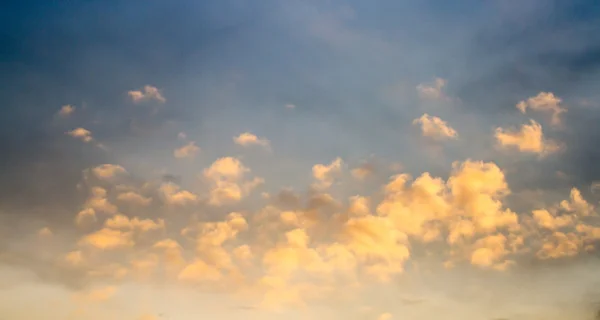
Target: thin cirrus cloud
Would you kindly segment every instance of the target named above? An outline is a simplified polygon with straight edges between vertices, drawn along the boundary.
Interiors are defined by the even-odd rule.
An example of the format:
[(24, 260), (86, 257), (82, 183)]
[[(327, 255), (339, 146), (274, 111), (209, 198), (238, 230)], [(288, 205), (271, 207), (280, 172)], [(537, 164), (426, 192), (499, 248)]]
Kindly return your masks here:
[[(30, 2), (26, 11), (15, 8), (8, 32), (30, 40), (26, 49), (9, 41), (2, 46), (5, 86), (0, 88), (5, 106), (2, 111), (0, 187), (0, 319), (192, 319), (200, 314), (209, 319), (437, 319), (441, 314), (448, 319), (592, 319), (595, 314), (600, 227), (595, 146), (597, 110), (571, 103), (584, 98), (594, 104), (597, 62), (589, 57), (595, 22), (566, 2), (550, 6), (535, 2), (522, 5), (479, 1), (457, 15), (435, 4), (399, 3), (387, 0), (371, 4), (290, 1), (273, 6), (225, 0), (172, 5), (167, 11), (158, 1), (149, 1), (142, 11), (133, 3), (120, 3), (118, 11), (109, 3), (66, 5), (55, 11)], [(456, 141), (431, 159), (431, 141)], [(62, 106), (67, 101), (85, 101), (85, 109)], [(166, 104), (170, 108), (130, 108), (131, 102), (148, 106)], [(27, 29), (33, 11), (39, 27)], [(109, 21), (112, 28), (99, 28), (98, 21)], [(274, 144), (278, 152), (263, 155)], [(160, 83), (160, 88), (135, 84)], [(106, 149), (90, 148), (101, 141)], [(260, 134), (243, 131), (260, 127)]]

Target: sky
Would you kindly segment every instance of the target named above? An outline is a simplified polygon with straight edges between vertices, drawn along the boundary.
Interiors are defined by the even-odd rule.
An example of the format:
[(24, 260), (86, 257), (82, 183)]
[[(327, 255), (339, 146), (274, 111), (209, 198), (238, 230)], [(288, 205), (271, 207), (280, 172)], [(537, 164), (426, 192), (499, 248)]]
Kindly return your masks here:
[(393, 319), (506, 320), (599, 319), (600, 181), (600, 91), (600, 2), (588, 0), (459, 1), (421, 0), (158, 1), (58, 1), (26, 0), (0, 4), (0, 300), (0, 319), (121, 319), (125, 320), (260, 319), (389, 320)]

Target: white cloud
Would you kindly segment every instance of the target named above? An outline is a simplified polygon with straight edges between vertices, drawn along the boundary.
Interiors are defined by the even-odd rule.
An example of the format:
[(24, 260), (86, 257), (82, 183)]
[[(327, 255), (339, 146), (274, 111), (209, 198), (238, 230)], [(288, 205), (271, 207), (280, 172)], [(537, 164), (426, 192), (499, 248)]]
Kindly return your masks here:
[(330, 165), (317, 164), (312, 167), (313, 178), (317, 180), (317, 184), (313, 186), (320, 188), (328, 188), (334, 183), (335, 177), (341, 173), (343, 163), (342, 159), (338, 157), (329, 164)]
[(93, 141), (92, 133), (88, 130), (84, 128), (80, 127), (67, 132), (68, 136), (69, 135), (84, 142), (88, 143)]
[(166, 203), (171, 205), (175, 205), (182, 206), (195, 203), (198, 201), (198, 196), (187, 190), (182, 190), (179, 186), (173, 183), (166, 183), (161, 185), (159, 189)]
[(424, 136), (439, 140), (450, 139), (454, 139), (458, 138), (458, 133), (443, 120), (439, 117), (431, 116), (426, 113), (419, 118), (413, 120), (413, 124), (420, 125), (421, 131)]
[(155, 87), (150, 85), (147, 85), (142, 88), (143, 89), (130, 91), (129, 90), (128, 95), (134, 103), (138, 103), (144, 101), (151, 100), (155, 100), (162, 103), (166, 102), (166, 100), (160, 91), (160, 90)]
[(76, 109), (77, 108), (71, 105), (65, 105), (61, 107), (62, 108), (58, 111), (58, 115), (62, 117), (66, 117), (70, 115), (75, 112)]
[(443, 90), (447, 83), (447, 81), (441, 78), (435, 78), (433, 83), (429, 83), (419, 84), (416, 88), (420, 96), (425, 99), (438, 100), (442, 100), (447, 99), (443, 91)]
[(124, 174), (127, 172), (126, 171), (122, 166), (113, 164), (103, 164), (92, 169), (93, 174), (98, 178), (104, 180), (108, 180), (113, 178), (117, 176), (118, 175)]
[(525, 114), (528, 108), (535, 111), (539, 111), (548, 112), (552, 113), (551, 123), (554, 125), (561, 125), (561, 120), (560, 115), (568, 110), (561, 106), (562, 100), (550, 92), (540, 92), (537, 96), (531, 97), (526, 100), (521, 101), (515, 106), (521, 113)]
[(234, 203), (239, 201), (247, 195), (256, 187), (264, 182), (263, 178), (256, 177), (251, 180), (245, 179), (245, 175), (250, 171), (240, 160), (232, 157), (225, 157), (217, 159), (209, 168), (204, 170), (203, 175), (211, 184), (209, 204), (217, 206), (227, 203)]
[(196, 146), (195, 142), (192, 141), (187, 144), (175, 150), (174, 151), (174, 157), (179, 159), (184, 158), (190, 158), (195, 156), (200, 150), (201, 149), (197, 146)]
[(242, 133), (238, 136), (233, 138), (233, 141), (237, 144), (241, 146), (247, 147), (249, 146), (256, 145), (261, 146), (266, 148), (270, 148), (270, 141), (265, 138), (260, 138), (253, 134), (248, 132), (244, 132), (246, 133)]
[(521, 126), (520, 130), (497, 128), (495, 132), (495, 137), (500, 146), (507, 147), (515, 147), (522, 152), (528, 152), (543, 155), (551, 153), (560, 150), (560, 146), (554, 141), (545, 139), (541, 125), (533, 120), (530, 120), (530, 124), (525, 124)]

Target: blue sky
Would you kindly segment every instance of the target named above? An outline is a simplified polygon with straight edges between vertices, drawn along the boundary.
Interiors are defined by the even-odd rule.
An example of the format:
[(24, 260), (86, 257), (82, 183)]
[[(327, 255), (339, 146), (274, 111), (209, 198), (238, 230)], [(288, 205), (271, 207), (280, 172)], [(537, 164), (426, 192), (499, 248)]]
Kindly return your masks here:
[[(225, 219), (230, 212), (243, 212), (248, 221), (274, 203), (280, 190), (292, 189), (310, 207), (310, 198), (320, 194), (332, 195), (345, 209), (352, 195), (371, 197), (373, 215), (384, 198), (382, 188), (398, 172), (418, 177), (427, 172), (448, 182), (460, 173), (460, 164), (470, 160), (496, 164), (511, 191), (500, 203), (514, 211), (524, 227), (533, 210), (543, 207), (558, 216), (560, 200), (569, 199), (572, 187), (578, 189), (591, 207), (599, 201), (590, 186), (600, 179), (598, 141), (600, 66), (600, 4), (590, 0), (460, 1), (264, 1), (26, 1), (4, 4), (0, 10), (0, 219), (1, 253), (26, 255), (25, 263), (5, 262), (39, 273), (39, 264), (47, 263), (32, 246), (29, 236), (46, 227), (53, 232), (53, 251), (78, 250), (76, 238), (86, 236), (72, 222), (89, 203), (91, 189), (96, 183), (106, 189), (112, 203), (126, 187), (153, 199), (144, 212), (154, 219), (164, 218), (175, 229), (195, 219)], [(168, 208), (168, 196), (161, 195), (168, 180), (198, 196), (200, 203), (179, 209)], [(86, 176), (105, 163), (125, 168), (129, 179), (111, 183)], [(210, 175), (207, 170), (225, 156), (242, 161), (245, 173)], [(210, 204), (211, 188), (230, 187), (239, 187), (239, 199), (226, 206)], [(533, 101), (523, 113), (515, 106), (546, 92), (558, 99), (536, 110)], [(63, 269), (57, 265), (50, 275), (41, 276), (40, 283), (64, 284)], [(118, 207), (118, 212), (131, 218), (144, 216), (138, 210)], [(145, 85), (160, 93), (137, 101), (131, 92), (146, 95)], [(562, 109), (560, 125), (551, 122), (552, 107)], [(235, 143), (234, 138), (250, 132), (257, 141)], [(423, 114), (441, 120), (428, 131)], [(72, 133), (77, 127), (90, 131), (89, 141)], [(356, 168), (364, 168), (370, 179), (353, 179)], [(178, 157), (176, 152), (191, 143), (198, 148)], [(543, 137), (531, 137), (535, 128), (530, 119), (543, 128)], [(314, 170), (319, 163), (331, 170), (321, 176)], [(80, 291), (96, 283), (84, 277)], [(511, 237), (513, 231), (497, 229), (496, 233)], [(102, 230), (103, 218), (96, 217), (96, 229)], [(71, 105), (74, 110), (61, 114), (62, 106)], [(162, 217), (170, 211), (181, 211), (181, 215)], [(482, 281), (492, 281), (496, 275), (483, 275)], [(164, 235), (173, 238), (177, 230), (167, 230)], [(503, 141), (498, 132), (510, 133)], [(542, 283), (557, 286), (545, 277)], [(574, 283), (586, 283), (578, 276)]]

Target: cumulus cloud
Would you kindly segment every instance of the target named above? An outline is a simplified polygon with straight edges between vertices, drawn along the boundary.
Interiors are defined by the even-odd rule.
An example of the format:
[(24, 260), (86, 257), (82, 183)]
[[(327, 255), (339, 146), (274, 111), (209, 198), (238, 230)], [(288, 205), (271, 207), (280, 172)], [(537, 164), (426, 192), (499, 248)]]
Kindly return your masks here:
[(562, 100), (554, 95), (552, 92), (541, 92), (535, 96), (519, 102), (516, 107), (521, 113), (525, 114), (528, 109), (535, 111), (544, 112), (548, 112), (552, 114), (551, 120), (552, 125), (561, 125), (561, 120), (560, 116), (568, 110), (561, 106)]
[(420, 126), (423, 136), (430, 137), (434, 139), (440, 140), (449, 139), (454, 139), (458, 138), (458, 133), (443, 120), (438, 117), (427, 115), (429, 114), (425, 114), (420, 117), (414, 120), (413, 124)]
[(375, 168), (374, 164), (370, 163), (364, 163), (359, 166), (351, 170), (351, 173), (353, 177), (359, 180), (363, 180), (367, 178), (375, 173)]
[(160, 186), (159, 190), (164, 200), (167, 204), (179, 206), (184, 206), (190, 204), (196, 203), (199, 199), (197, 195), (187, 190), (184, 190), (179, 186), (173, 183), (165, 183)]
[(242, 133), (238, 136), (233, 138), (234, 142), (239, 145), (242, 146), (246, 147), (250, 146), (255, 145), (261, 146), (266, 148), (270, 148), (270, 141), (265, 138), (260, 138), (253, 134), (248, 132), (244, 132), (246, 133)]
[(175, 149), (173, 153), (174, 157), (179, 159), (186, 158), (190, 158), (195, 156), (200, 150), (200, 149), (193, 141), (179, 148)]
[(122, 166), (113, 164), (103, 164), (92, 169), (92, 173), (98, 178), (103, 180), (107, 180), (126, 173), (126, 171)]
[[(509, 8), (510, 21), (495, 35), (487, 17), (465, 17), (461, 22), (486, 21), (475, 35), (449, 24), (457, 19), (425, 19), (432, 29), (416, 26), (417, 34), (437, 37), (435, 30), (452, 30), (432, 47), (415, 47), (406, 28), (364, 28), (370, 15), (356, 15), (351, 3), (322, 5), (315, 2), (288, 2), (262, 14), (284, 39), (301, 39), (309, 59), (292, 59), (299, 65), (272, 69), (250, 66), (274, 48), (285, 51), (299, 47), (235, 36), (238, 18), (264, 8), (260, 5), (240, 8), (198, 2), (196, 10), (173, 10), (173, 28), (151, 32), (152, 39), (127, 35), (138, 28), (98, 28), (121, 35), (105, 34), (104, 39), (128, 38), (141, 56), (115, 73), (102, 68), (123, 61), (110, 55), (124, 50), (104, 50), (101, 60), (77, 55), (96, 51), (77, 47), (63, 60), (60, 54), (43, 55), (67, 74), (37, 76), (21, 65), (5, 72), (16, 86), (32, 85), (22, 90), (5, 90), (7, 103), (24, 107), (6, 115), (4, 149), (0, 211), (0, 308), (8, 318), (156, 319), (203, 313), (209, 318), (393, 319), (402, 316), (409, 318), (496, 319), (503, 318), (584, 319), (589, 297), (595, 297), (596, 256), (600, 242), (600, 218), (593, 192), (574, 168), (581, 161), (594, 160), (594, 149), (579, 142), (594, 119), (593, 94), (585, 98), (592, 102), (566, 118), (561, 99), (548, 92), (521, 101), (513, 112), (526, 116), (548, 115), (553, 125), (577, 123), (559, 134), (570, 151), (539, 163), (490, 150), (493, 145), (541, 156), (558, 150), (558, 142), (536, 122), (506, 124), (511, 116), (500, 111), (505, 102), (530, 91), (532, 85), (554, 88), (572, 102), (585, 92), (577, 79), (593, 80), (594, 62), (572, 56), (585, 53), (581, 44), (563, 43), (572, 33), (533, 27), (534, 37), (512, 34), (531, 12), (560, 13), (562, 8)], [(225, 52), (222, 58), (213, 59), (170, 48), (179, 23), (202, 38), (203, 30), (222, 30), (222, 18), (211, 13), (232, 10), (240, 14), (225, 17), (234, 34), (225, 41), (210, 41), (208, 52)], [(156, 79), (173, 93), (172, 108), (140, 113), (119, 104), (166, 104), (162, 91), (149, 85), (122, 95), (138, 79)], [(423, 108), (449, 101), (448, 80), (462, 100), (440, 114), (462, 113), (446, 120), (412, 108), (419, 97)], [(437, 141), (460, 139), (443, 157), (418, 159), (429, 142), (409, 134), (412, 130)], [(244, 153), (235, 146), (269, 148), (276, 133), (286, 137), (280, 153), (266, 158)], [(369, 101), (375, 89), (393, 82), (393, 101)], [(540, 51), (540, 46), (579, 49), (555, 59)], [(90, 102), (83, 115), (75, 107), (56, 110), (65, 99)], [(417, 85), (414, 78), (441, 71), (451, 77)], [(74, 139), (95, 145), (100, 138), (112, 147), (104, 152), (72, 143)], [(263, 24), (243, 24), (244, 35), (261, 37)], [(519, 59), (521, 41), (527, 42), (527, 57), (545, 57), (541, 63)], [(577, 61), (577, 69), (566, 66), (555, 73), (548, 62)], [(51, 24), (56, 34), (79, 35), (60, 29), (72, 24)], [(501, 12), (493, 3), (469, 12)], [(386, 163), (357, 162), (371, 153)], [(239, 131), (246, 127), (261, 128), (265, 136)], [(80, 123), (66, 128), (66, 118), (76, 115)], [(113, 18), (133, 26), (140, 24), (117, 14)], [(397, 12), (415, 17), (409, 3)], [(331, 72), (348, 65), (342, 77), (331, 77)], [(80, 82), (82, 69), (97, 76)], [(546, 41), (543, 34), (561, 35), (558, 41)], [(131, 305), (119, 297), (142, 297)], [(201, 144), (203, 158), (182, 163), (179, 159), (199, 157)], [(150, 5), (147, 17), (162, 17)], [(481, 61), (478, 53), (497, 52)], [(49, 110), (30, 109), (47, 102)], [(80, 61), (100, 61), (81, 68)], [(40, 30), (49, 30), (40, 15)], [(10, 195), (21, 189), (18, 202)], [(465, 51), (464, 41), (476, 44)], [(159, 43), (160, 49), (143, 46)]]
[(232, 157), (224, 157), (216, 160), (212, 163), (210, 167), (206, 168), (203, 173), (204, 178), (208, 180), (211, 185), (209, 200), (209, 204), (217, 206), (225, 204), (238, 202), (246, 196), (256, 187), (264, 182), (263, 178), (255, 177), (250, 180), (244, 176), (251, 171), (239, 159)]
[(341, 173), (343, 164), (343, 160), (339, 157), (335, 159), (328, 165), (321, 164), (317, 164), (312, 167), (312, 171), (313, 177), (317, 182), (316, 187), (321, 188), (327, 188), (331, 186), (335, 180), (336, 177)]
[(145, 85), (142, 89), (136, 90), (128, 91), (128, 95), (134, 103), (139, 103), (144, 101), (153, 100), (163, 103), (167, 102), (160, 90), (153, 86), (149, 85)]
[(133, 191), (129, 191), (127, 192), (121, 193), (117, 196), (117, 200), (124, 202), (141, 206), (147, 206), (151, 204), (152, 200), (153, 199), (149, 197), (145, 197)]
[(67, 132), (68, 136), (69, 135), (84, 142), (88, 143), (93, 141), (92, 134), (89, 130), (88, 130), (84, 128), (80, 127)]
[(67, 117), (74, 113), (76, 109), (76, 107), (71, 105), (63, 105), (60, 109), (57, 114), (62, 117)]
[(533, 120), (530, 120), (530, 124), (523, 124), (519, 130), (498, 128), (495, 131), (495, 137), (500, 146), (505, 147), (514, 147), (523, 152), (528, 152), (543, 155), (555, 152), (561, 149), (560, 148), (559, 144), (551, 140), (545, 139), (541, 125)]
[(432, 83), (427, 83), (419, 84), (416, 88), (420, 96), (425, 99), (438, 100), (442, 100), (447, 99), (443, 91), (443, 90), (447, 83), (446, 79), (439, 78), (435, 78)]

